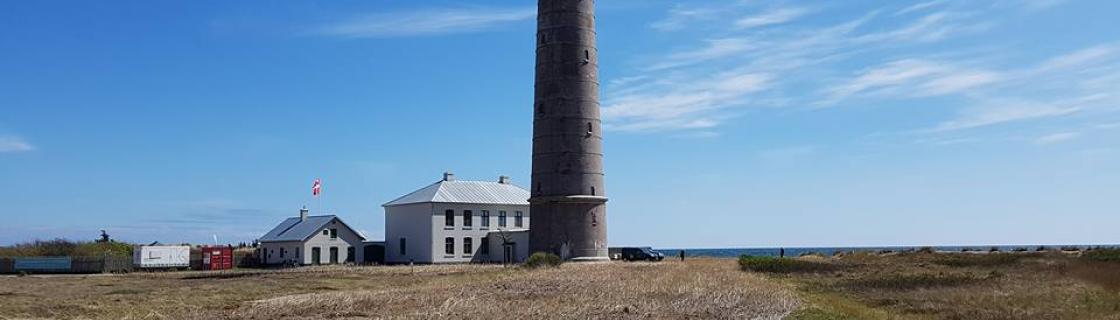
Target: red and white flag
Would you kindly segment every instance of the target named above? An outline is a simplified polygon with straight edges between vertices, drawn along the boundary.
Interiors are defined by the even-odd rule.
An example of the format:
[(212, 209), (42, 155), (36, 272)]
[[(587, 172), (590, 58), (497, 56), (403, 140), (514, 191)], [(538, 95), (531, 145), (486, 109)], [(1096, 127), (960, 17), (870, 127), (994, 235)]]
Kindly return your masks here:
[(314, 181), (312, 189), (312, 193), (314, 197), (318, 197), (321, 192), (322, 187), (321, 184), (321, 180), (317, 178)]

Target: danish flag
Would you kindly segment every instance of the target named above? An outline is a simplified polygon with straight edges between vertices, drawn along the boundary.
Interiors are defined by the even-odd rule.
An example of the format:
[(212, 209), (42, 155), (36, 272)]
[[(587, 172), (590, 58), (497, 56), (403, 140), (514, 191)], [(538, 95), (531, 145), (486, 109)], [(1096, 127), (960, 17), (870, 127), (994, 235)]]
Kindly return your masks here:
[(317, 178), (314, 181), (312, 189), (312, 193), (314, 197), (318, 197), (321, 192), (322, 187), (321, 184), (321, 180)]

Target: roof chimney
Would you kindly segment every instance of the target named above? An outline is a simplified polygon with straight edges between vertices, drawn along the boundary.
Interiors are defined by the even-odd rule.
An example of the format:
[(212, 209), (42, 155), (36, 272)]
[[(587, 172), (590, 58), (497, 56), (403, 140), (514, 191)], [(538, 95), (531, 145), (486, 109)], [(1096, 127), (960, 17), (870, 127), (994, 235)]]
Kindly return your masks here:
[(499, 176), (498, 183), (503, 184), (510, 184), (511, 182), (511, 178), (508, 176), (506, 176), (502, 175), (504, 176)]
[(443, 175), (443, 181), (455, 181), (455, 176), (453, 173), (449, 172), (445, 172)]
[(300, 220), (302, 221), (306, 221), (308, 218), (309, 214), (309, 210), (308, 210), (305, 205), (304, 207), (300, 209)]

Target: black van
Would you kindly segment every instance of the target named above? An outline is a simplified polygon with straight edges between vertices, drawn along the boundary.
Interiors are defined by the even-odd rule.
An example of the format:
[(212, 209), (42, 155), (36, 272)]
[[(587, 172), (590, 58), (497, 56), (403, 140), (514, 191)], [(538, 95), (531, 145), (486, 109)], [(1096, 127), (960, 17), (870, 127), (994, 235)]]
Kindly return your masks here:
[(618, 248), (609, 248), (609, 252), (611, 259), (615, 260), (634, 261), (660, 261), (664, 259), (664, 255), (657, 251), (653, 250), (649, 247), (622, 247)]

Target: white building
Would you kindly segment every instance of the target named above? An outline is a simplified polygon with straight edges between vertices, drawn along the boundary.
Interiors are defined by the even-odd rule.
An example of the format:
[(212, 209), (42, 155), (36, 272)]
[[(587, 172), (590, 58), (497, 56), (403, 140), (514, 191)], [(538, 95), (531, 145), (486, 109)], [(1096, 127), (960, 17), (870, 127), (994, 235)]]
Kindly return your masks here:
[(472, 181), (457, 181), (452, 173), (445, 173), (442, 180), (384, 204), (385, 212), (385, 232), (386, 238), (385, 259), (387, 263), (456, 263), (479, 262), (521, 262), (528, 256), (529, 200), (530, 195), (528, 191), (510, 183), (509, 177), (500, 177), (498, 182)]
[(300, 210), (300, 216), (286, 219), (268, 233), (258, 240), (260, 244), (260, 256), (264, 264), (273, 265), (292, 263), (302, 265), (335, 264), (345, 263), (362, 262), (363, 246), (364, 237), (346, 224), (341, 219), (333, 215), (317, 216), (309, 216), (309, 211), (305, 208)]

